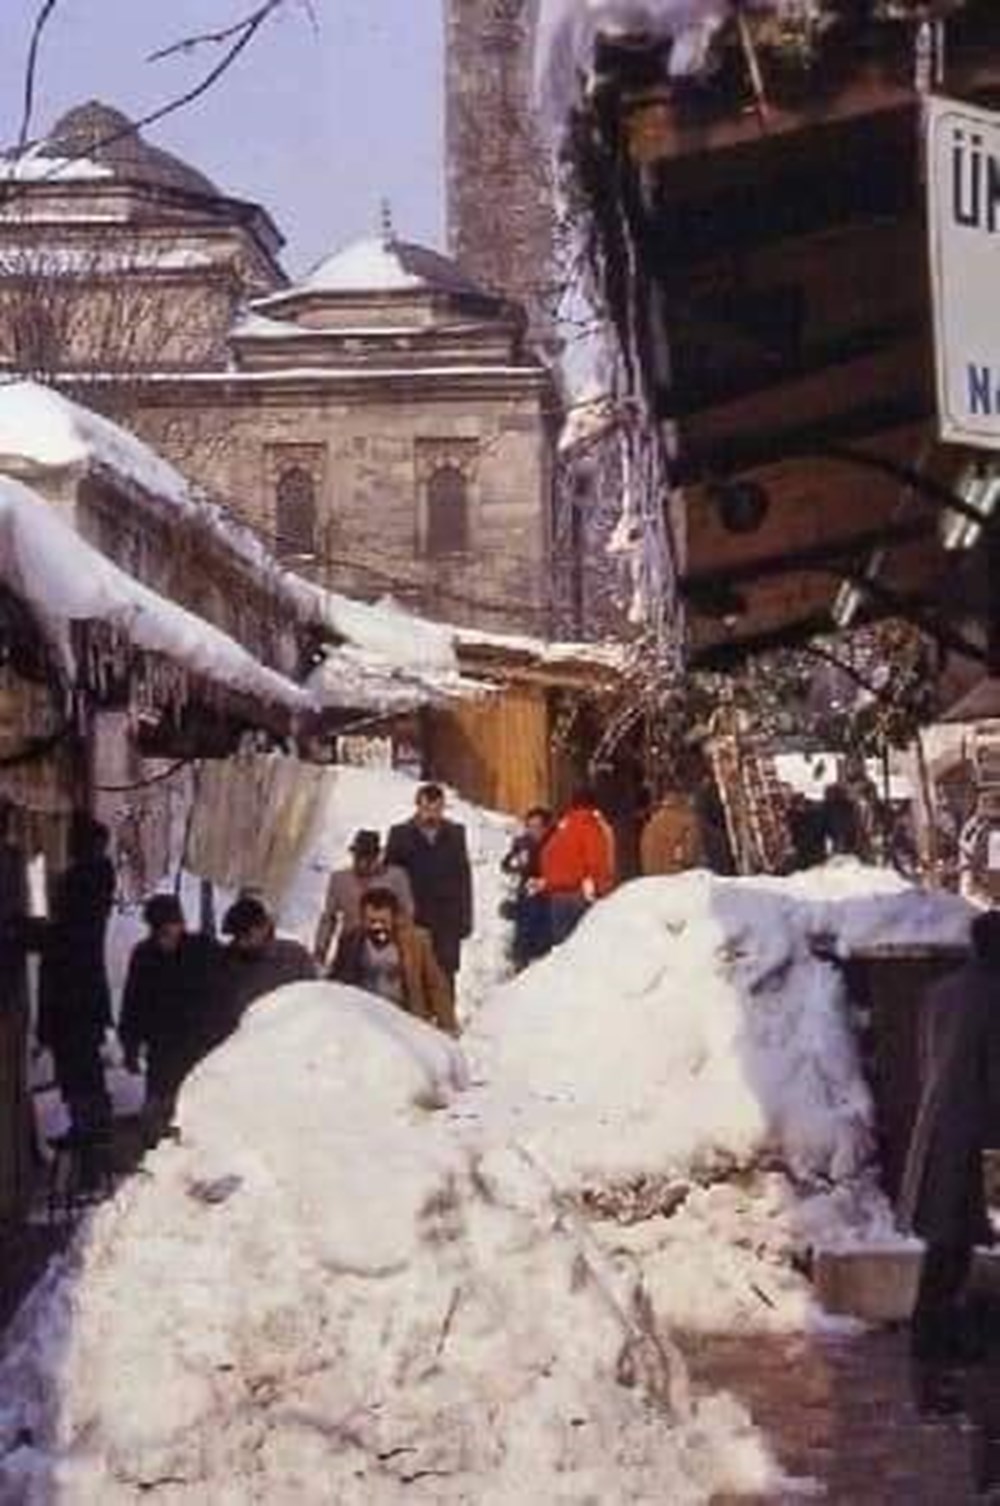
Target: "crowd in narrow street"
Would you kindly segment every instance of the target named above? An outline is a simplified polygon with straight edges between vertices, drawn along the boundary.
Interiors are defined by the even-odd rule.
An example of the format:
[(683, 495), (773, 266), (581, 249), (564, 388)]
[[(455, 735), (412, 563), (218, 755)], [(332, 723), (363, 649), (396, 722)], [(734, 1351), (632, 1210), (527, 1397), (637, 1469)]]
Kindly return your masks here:
[[(26, 957), (39, 954), (39, 1004), (34, 1046), (51, 1051), (55, 1078), (69, 1115), (68, 1139), (83, 1144), (109, 1135), (112, 1113), (102, 1053), (107, 1032), (116, 1030), (126, 1070), (145, 1078), (144, 1130), (150, 1145), (170, 1129), (181, 1084), (196, 1064), (231, 1035), (251, 1003), (285, 984), (327, 978), (374, 994), (452, 1035), (459, 1034), (456, 993), (463, 944), (473, 927), (473, 880), (465, 828), (448, 817), (444, 788), (432, 782), (418, 787), (413, 816), (387, 832), (359, 829), (350, 844), (349, 863), (331, 870), (312, 948), (277, 933), (275, 918), (263, 897), (250, 891), (236, 895), (221, 918), (222, 942), (209, 931), (191, 931), (176, 892), (156, 892), (142, 906), (146, 934), (131, 953), (119, 1008), (113, 1009), (105, 952), (116, 887), (107, 828), (82, 815), (74, 822), (67, 867), (54, 884), (49, 918), (29, 919), (23, 862), (13, 844), (4, 845), (3, 937), (10, 963), (6, 986), (18, 992), (19, 1009), (27, 1031)], [(558, 819), (542, 808), (530, 810), (502, 865), (511, 887), (502, 911), (511, 924), (513, 966), (519, 971), (566, 939), (589, 908), (611, 891), (615, 878), (615, 837), (589, 789), (581, 788)]]

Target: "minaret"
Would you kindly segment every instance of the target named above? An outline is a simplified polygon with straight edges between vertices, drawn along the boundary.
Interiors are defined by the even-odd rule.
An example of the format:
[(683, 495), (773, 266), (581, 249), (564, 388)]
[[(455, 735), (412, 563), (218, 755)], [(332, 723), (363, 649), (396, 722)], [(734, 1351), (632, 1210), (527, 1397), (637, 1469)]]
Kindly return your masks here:
[(447, 223), (450, 253), (474, 279), (526, 305), (537, 333), (544, 334), (551, 300), (553, 217), (551, 182), (532, 106), (533, 41), (539, 0), (444, 0), (446, 23), (446, 118)]

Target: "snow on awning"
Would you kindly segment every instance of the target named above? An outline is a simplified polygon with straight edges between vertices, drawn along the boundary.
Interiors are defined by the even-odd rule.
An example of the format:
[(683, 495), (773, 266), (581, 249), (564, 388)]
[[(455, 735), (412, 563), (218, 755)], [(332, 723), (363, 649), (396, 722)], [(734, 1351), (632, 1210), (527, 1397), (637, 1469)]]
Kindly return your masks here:
[(137, 649), (165, 657), (193, 675), (228, 690), (299, 712), (318, 707), (312, 693), (259, 662), (247, 649), (212, 624), (134, 579), (80, 537), (43, 498), (13, 479), (0, 476), (0, 581), (28, 604), (53, 649), (70, 674), (75, 670), (70, 630), (75, 623), (102, 623), (118, 631)]
[(484, 694), (485, 686), (462, 675), (458, 659), (455, 628), (414, 615), (389, 598), (377, 604), (362, 603), (303, 581), (298, 583), (302, 599), (320, 625), (339, 643), (309, 680), (310, 686), (325, 705), (379, 706), (388, 711), (404, 711), (425, 704)]
[[(561, 140), (570, 116), (581, 101), (581, 92), (592, 75), (597, 38), (631, 37), (670, 41), (669, 71), (673, 78), (693, 77), (703, 72), (709, 61), (712, 45), (722, 27), (740, 12), (736, 0), (541, 0), (535, 48), (536, 91), (545, 127), (555, 143)], [(794, 11), (796, 0), (743, 0), (744, 12), (782, 15)], [(799, 0), (798, 10), (821, 10), (817, 0)]]
[(198, 508), (196, 493), (188, 481), (157, 452), (120, 426), (36, 381), (16, 381), (0, 384), (0, 467), (21, 467), (25, 462), (43, 469), (103, 468), (119, 480), (192, 513)]

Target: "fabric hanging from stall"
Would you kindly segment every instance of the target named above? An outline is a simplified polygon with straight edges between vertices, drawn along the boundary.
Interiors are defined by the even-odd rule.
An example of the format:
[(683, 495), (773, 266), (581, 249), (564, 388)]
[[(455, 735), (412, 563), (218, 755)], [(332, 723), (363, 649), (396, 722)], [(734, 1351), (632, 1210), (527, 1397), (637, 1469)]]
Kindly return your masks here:
[(201, 764), (186, 845), (185, 864), (189, 871), (229, 892), (252, 889), (274, 905), (280, 904), (302, 859), (321, 808), (325, 769), (282, 755), (246, 755), (230, 760)]

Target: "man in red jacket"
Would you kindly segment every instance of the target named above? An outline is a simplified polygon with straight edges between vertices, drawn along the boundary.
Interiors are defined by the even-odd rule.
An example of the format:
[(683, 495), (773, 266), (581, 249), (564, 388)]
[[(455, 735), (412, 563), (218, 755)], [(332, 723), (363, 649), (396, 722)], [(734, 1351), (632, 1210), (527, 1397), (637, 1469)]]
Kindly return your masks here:
[(598, 808), (593, 792), (585, 787), (574, 793), (567, 809), (542, 848), (540, 864), (542, 890), (550, 900), (553, 941), (558, 945), (570, 935), (590, 905), (610, 891), (614, 884), (614, 840), (611, 830)]

